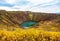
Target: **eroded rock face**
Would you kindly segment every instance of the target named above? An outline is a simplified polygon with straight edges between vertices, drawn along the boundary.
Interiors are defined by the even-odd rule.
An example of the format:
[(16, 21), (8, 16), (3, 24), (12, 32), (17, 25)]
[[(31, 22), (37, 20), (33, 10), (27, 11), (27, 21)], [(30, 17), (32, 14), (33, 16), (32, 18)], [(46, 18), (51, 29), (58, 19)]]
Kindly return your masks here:
[[(15, 25), (20, 26), (22, 22), (23, 23), (25, 21), (30, 21), (30, 20), (34, 21), (38, 21), (40, 23), (41, 21), (45, 22), (43, 21), (51, 21), (55, 19), (57, 20), (60, 19), (58, 16), (60, 16), (60, 14), (56, 14), (44, 13), (32, 12), (26, 11), (28, 12), (24, 11), (26, 12), (22, 11), (0, 11), (0, 20), (2, 24), (6, 25), (17, 26)], [(60, 24), (60, 21), (58, 21), (59, 22)], [(58, 17), (58, 18), (57, 19), (57, 17)]]

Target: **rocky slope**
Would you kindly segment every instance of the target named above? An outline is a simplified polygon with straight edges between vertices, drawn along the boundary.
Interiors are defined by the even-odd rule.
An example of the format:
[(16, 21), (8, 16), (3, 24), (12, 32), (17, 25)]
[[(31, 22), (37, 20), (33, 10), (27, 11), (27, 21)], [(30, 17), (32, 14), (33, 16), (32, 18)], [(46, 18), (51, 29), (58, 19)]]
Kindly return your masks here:
[[(38, 23), (34, 26), (39, 26), (40, 25), (41, 27), (41, 23), (42, 24), (46, 26), (48, 24), (49, 25), (53, 25), (51, 26), (55, 25), (56, 22), (56, 24), (59, 23), (60, 25), (60, 14), (48, 13), (44, 13), (36, 12), (24, 11), (10, 11), (0, 10), (0, 24), (2, 24), (8, 26), (16, 26), (14, 27), (19, 26), (20, 28), (22, 22), (23, 23), (24, 21), (28, 21), (32, 20), (33, 21), (37, 21)], [(46, 23), (45, 24), (45, 22), (46, 22)], [(57, 27), (58, 27), (58, 26), (57, 25)], [(60, 27), (60, 26), (59, 25), (59, 27)]]

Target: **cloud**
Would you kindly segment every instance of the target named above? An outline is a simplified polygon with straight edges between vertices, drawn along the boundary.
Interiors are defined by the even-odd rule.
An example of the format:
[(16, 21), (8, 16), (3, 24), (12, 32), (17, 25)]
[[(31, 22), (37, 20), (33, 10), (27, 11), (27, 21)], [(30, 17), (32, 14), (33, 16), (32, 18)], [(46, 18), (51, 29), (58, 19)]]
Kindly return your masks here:
[(22, 10), (23, 11), (32, 11), (36, 12), (34, 11), (39, 12), (50, 12), (51, 13), (60, 12), (60, 0), (0, 0), (0, 9), (3, 9), (9, 11), (15, 10), (15, 11), (19, 10), (18, 11)]
[(29, 7), (30, 6), (21, 6), (15, 5), (17, 6), (13, 6), (12, 8), (17, 10), (28, 11)]
[(16, 9), (13, 9), (9, 7), (4, 6), (0, 6), (0, 10), (2, 10), (13, 11), (13, 10), (16, 11)]
[(50, 2), (55, 0), (27, 0), (34, 4), (40, 4)]
[(6, 3), (10, 4), (14, 4), (18, 1), (16, 0), (4, 0)]
[(39, 8), (38, 7), (30, 9), (30, 11), (38, 12), (42, 12), (53, 13), (60, 12), (60, 7), (54, 6), (49, 6), (51, 7), (41, 8), (43, 7)]

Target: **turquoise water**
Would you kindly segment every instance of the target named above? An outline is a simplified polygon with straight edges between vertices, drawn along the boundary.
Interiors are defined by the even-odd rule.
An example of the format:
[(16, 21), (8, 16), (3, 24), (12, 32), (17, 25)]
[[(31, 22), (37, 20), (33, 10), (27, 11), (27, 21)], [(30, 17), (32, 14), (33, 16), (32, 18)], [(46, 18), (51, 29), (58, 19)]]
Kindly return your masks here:
[(28, 28), (35, 25), (37, 22), (35, 21), (26, 21), (24, 22), (20, 25), (24, 28)]

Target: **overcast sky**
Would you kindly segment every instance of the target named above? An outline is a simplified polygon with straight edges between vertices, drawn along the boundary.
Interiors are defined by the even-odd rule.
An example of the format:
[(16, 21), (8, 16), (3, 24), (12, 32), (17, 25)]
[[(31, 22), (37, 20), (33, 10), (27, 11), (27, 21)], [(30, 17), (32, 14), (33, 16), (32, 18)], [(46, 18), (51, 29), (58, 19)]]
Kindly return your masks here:
[(28, 11), (41, 12), (54, 13), (60, 13), (60, 0), (0, 0), (0, 10), (1, 10), (14, 11), (12, 10), (17, 11)]

